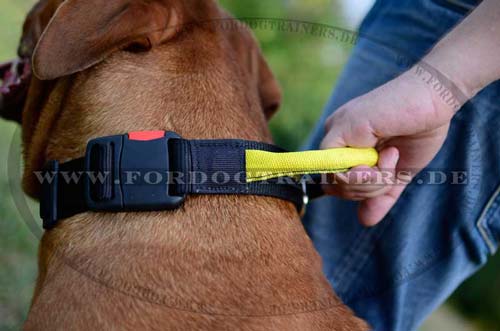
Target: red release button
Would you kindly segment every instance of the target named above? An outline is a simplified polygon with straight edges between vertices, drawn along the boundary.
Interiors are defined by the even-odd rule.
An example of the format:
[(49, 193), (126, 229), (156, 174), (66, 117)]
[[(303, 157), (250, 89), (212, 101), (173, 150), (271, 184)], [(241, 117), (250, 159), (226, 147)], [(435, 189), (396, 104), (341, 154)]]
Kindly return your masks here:
[(128, 135), (130, 140), (142, 141), (146, 141), (158, 139), (163, 138), (165, 135), (165, 131), (139, 131), (135, 132), (130, 132)]

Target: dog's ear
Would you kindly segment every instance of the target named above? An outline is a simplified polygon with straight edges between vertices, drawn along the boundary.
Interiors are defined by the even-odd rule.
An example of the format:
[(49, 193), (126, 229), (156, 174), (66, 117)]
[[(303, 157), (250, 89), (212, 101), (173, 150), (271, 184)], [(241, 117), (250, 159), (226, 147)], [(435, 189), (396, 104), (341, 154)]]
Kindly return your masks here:
[(178, 30), (180, 23), (179, 11), (172, 7), (172, 1), (160, 0), (143, 1), (139, 0), (66, 0), (59, 7), (41, 36), (35, 49), (33, 57), (33, 71), (38, 78), (45, 80), (54, 79), (82, 71), (98, 63), (117, 50), (133, 47), (137, 49), (146, 50), (164, 42), (173, 36)]
[(282, 94), (280, 86), (277, 81), (268, 64), (259, 50), (258, 55), (258, 86), (260, 98), (262, 106), (267, 119), (271, 119), (273, 115), (277, 112), (281, 104), (282, 98)]

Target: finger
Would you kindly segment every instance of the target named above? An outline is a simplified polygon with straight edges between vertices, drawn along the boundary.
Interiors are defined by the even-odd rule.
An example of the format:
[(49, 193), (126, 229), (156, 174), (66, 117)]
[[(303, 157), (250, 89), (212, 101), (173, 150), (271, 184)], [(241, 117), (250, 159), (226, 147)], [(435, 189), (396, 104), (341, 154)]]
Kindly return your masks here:
[(370, 198), (376, 197), (385, 194), (391, 189), (390, 185), (351, 185), (330, 184), (332, 185), (324, 185), (323, 189), (326, 194), (337, 196), (346, 199), (354, 201), (361, 201)]
[[(388, 185), (384, 185), (379, 181), (372, 184), (369, 182), (356, 181), (348, 182), (343, 179), (339, 179), (335, 178), (335, 181), (329, 183), (325, 189), (328, 190), (328, 187), (335, 187), (339, 191), (356, 193), (360, 194), (365, 193), (376, 192), (383, 189)], [(373, 179), (374, 181), (379, 179)]]
[(383, 186), (376, 189), (375, 189), (371, 191), (349, 191), (343, 190), (341, 191), (344, 196), (356, 198), (358, 200), (364, 200), (374, 198), (386, 194), (391, 190), (391, 186)]
[(378, 174), (376, 169), (363, 165), (352, 168), (348, 172), (334, 174), (335, 183), (349, 185), (367, 185), (376, 183)]
[[(370, 182), (376, 179), (372, 178), (374, 170), (368, 167), (361, 167), (358, 169), (354, 169), (347, 173), (338, 174), (329, 176), (328, 183), (323, 185), (323, 190), (328, 194), (351, 200), (358, 201), (372, 196), (373, 192), (381, 190), (381, 185), (371, 185)], [(368, 195), (364, 195), (364, 193), (369, 193)], [(363, 174), (360, 172), (366, 172)]]
[(383, 195), (376, 197), (364, 200), (359, 204), (358, 213), (359, 220), (362, 225), (370, 227), (375, 225), (379, 223), (387, 214), (394, 205), (406, 186), (407, 185), (398, 185), (392, 186), (389, 191)]
[(388, 147), (379, 152), (379, 159), (376, 167), (371, 167), (364, 165), (357, 166), (353, 168), (346, 173), (336, 175), (340, 183), (349, 184), (387, 184), (387, 181), (380, 181), (383, 180), (392, 179), (399, 159), (399, 150), (395, 147)]
[(330, 130), (326, 135), (322, 141), (320, 145), (320, 149), (324, 150), (325, 149), (338, 148), (347, 146), (343, 138), (339, 133), (339, 132), (334, 130)]
[[(370, 168), (365, 166), (366, 167), (359, 167), (351, 169), (350, 171), (345, 173), (331, 174), (328, 177), (328, 184), (323, 184), (323, 190), (329, 194), (337, 195), (344, 191), (355, 191), (355, 185), (363, 181), (367, 183), (371, 181), (371, 173), (374, 171)], [(359, 173), (360, 171), (364, 171), (368, 172), (364, 175)]]
[(397, 148), (393, 147), (390, 147), (383, 150), (379, 153), (379, 159), (378, 164), (375, 168), (370, 168), (370, 173), (363, 175), (369, 180), (365, 180), (361, 185), (355, 185), (351, 187), (345, 187), (348, 189), (359, 192), (366, 192), (370, 194), (370, 197), (374, 197), (373, 193), (378, 192), (379, 195), (388, 191), (390, 186), (396, 183), (396, 169), (399, 158), (399, 152)]
[(385, 148), (379, 152), (379, 159), (377, 163), (377, 168), (382, 171), (390, 171), (395, 174), (395, 169), (399, 160), (399, 150), (395, 147), (388, 147), (386, 148)]
[(358, 194), (366, 193), (365, 198), (373, 197), (385, 193), (389, 190), (388, 188), (396, 182), (395, 174), (397, 165), (399, 158), (399, 151), (393, 147), (389, 147), (380, 152), (378, 167), (371, 168), (366, 166), (355, 167), (348, 172), (343, 174), (338, 174), (334, 176), (334, 183), (338, 183), (340, 191), (352, 192)]

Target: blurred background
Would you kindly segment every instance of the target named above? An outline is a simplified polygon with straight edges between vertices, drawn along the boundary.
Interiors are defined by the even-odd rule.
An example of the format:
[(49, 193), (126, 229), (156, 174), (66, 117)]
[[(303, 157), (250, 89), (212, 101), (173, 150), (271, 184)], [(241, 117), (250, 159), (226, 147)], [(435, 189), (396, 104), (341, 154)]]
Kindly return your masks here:
[[(292, 150), (299, 148), (317, 120), (351, 51), (352, 45), (306, 34), (281, 32), (267, 29), (254, 31), (262, 45), (266, 57), (282, 85), (284, 92), (284, 101), (281, 110), (270, 123), (277, 144)], [(28, 310), (37, 270), (36, 263), (38, 239), (27, 227), (14, 205), (8, 181), (6, 158), (12, 139), (18, 138), (15, 124), (0, 122), (0, 330), (19, 330)], [(491, 331), (500, 330), (500, 255), (492, 258), (488, 265), (459, 289), (444, 307), (431, 316), (421, 330), (428, 331)], [(237, 17), (266, 17), (296, 19), (355, 30), (363, 16), (372, 4), (372, 0), (308, 0), (238, 1), (222, 0), (222, 4)], [(34, 0), (0, 0), (0, 62), (14, 58), (23, 21)], [(19, 138), (13, 142), (18, 144)]]

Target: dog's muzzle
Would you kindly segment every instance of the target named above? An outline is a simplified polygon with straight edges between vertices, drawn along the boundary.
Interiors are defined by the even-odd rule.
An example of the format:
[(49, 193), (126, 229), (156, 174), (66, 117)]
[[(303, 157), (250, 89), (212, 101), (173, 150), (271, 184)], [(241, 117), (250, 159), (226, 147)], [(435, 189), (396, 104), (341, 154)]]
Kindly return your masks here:
[(0, 65), (0, 77), (1, 81), (0, 90), (0, 116), (6, 119), (15, 121), (21, 124), (22, 117), (22, 113), (26, 99), (31, 78), (31, 67), (29, 59), (15, 59), (15, 60), (1, 64)]

